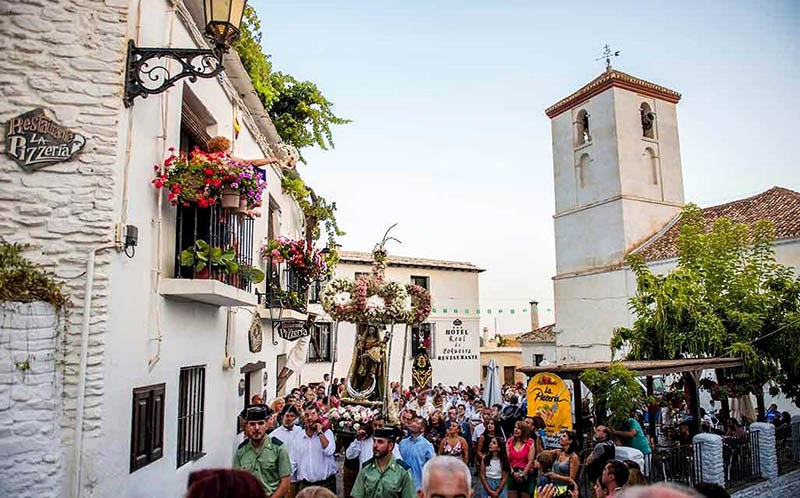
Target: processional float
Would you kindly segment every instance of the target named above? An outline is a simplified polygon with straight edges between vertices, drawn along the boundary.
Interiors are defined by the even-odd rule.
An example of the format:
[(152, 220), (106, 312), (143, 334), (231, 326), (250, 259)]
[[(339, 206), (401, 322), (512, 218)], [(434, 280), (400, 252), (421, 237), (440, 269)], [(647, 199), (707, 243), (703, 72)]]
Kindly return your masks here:
[[(390, 425), (400, 424), (389, 386), (389, 368), (392, 355), (392, 339), (396, 325), (404, 327), (404, 343), (400, 382), (404, 379), (409, 328), (420, 324), (426, 320), (431, 311), (431, 296), (427, 289), (413, 284), (402, 284), (385, 278), (388, 255), (385, 245), (388, 241), (397, 239), (388, 236), (393, 224), (372, 251), (372, 271), (353, 280), (341, 278), (330, 281), (321, 293), (321, 303), (325, 311), (334, 321), (332, 343), (336, 347), (340, 322), (354, 323), (356, 327), (356, 339), (345, 385), (345, 393), (341, 400), (343, 406), (339, 409), (330, 410), (335, 426), (341, 433), (358, 430), (359, 422), (366, 423), (378, 412), (382, 413)], [(335, 351), (331, 364), (331, 378), (334, 372)]]

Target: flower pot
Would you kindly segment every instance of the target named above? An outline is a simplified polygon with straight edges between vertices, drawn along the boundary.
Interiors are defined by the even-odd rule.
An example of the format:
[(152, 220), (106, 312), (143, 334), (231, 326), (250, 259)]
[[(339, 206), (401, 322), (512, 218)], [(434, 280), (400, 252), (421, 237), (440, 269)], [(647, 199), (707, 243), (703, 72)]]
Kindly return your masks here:
[(237, 212), (244, 214), (248, 213), (247, 212), (247, 203), (245, 199), (241, 198), (238, 203), (237, 208)]
[(195, 271), (194, 275), (194, 279), (208, 279), (209, 277), (209, 268), (207, 265), (203, 270), (197, 271)]
[(237, 209), (240, 204), (240, 196), (238, 191), (228, 186), (225, 186), (222, 191), (222, 207), (228, 209)]

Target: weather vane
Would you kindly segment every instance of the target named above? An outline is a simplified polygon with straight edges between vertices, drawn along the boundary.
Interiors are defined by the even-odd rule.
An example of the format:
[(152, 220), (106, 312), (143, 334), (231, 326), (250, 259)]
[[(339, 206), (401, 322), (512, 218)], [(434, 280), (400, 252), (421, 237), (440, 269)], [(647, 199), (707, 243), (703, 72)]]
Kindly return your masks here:
[(603, 55), (594, 61), (599, 61), (604, 59), (606, 63), (606, 69), (609, 70), (611, 69), (611, 58), (620, 56), (620, 51), (612, 51), (609, 45), (605, 44), (604, 48)]

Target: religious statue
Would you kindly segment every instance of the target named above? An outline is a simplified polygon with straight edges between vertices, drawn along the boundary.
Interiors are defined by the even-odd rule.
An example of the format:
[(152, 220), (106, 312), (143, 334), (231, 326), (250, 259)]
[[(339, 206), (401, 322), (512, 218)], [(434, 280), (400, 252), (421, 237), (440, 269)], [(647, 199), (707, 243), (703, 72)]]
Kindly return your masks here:
[(383, 399), (386, 380), (386, 344), (388, 336), (382, 340), (378, 326), (371, 324), (357, 324), (357, 339), (348, 375), (348, 380), (346, 386), (349, 395), (357, 399), (379, 401)]

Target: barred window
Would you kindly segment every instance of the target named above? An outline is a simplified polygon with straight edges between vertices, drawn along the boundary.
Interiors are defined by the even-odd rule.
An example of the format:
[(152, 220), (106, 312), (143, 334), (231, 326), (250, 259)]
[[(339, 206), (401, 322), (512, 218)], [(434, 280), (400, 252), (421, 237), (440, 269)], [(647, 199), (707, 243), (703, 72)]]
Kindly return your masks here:
[(204, 409), (205, 387), (205, 365), (180, 368), (178, 411), (178, 433), (177, 456), (177, 468), (190, 461), (196, 460), (205, 455), (203, 450)]
[(328, 322), (314, 323), (311, 330), (312, 335), (308, 355), (308, 361), (313, 362), (326, 362), (331, 361), (331, 328), (332, 324)]

